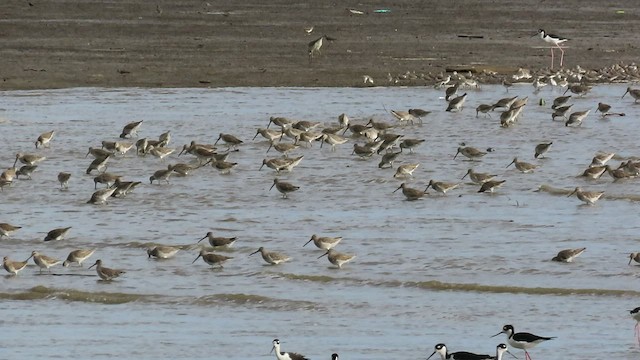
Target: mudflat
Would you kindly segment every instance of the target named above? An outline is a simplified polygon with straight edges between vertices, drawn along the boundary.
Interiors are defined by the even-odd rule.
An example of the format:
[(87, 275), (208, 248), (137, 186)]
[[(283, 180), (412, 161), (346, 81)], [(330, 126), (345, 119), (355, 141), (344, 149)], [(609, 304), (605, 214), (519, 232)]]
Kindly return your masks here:
[[(640, 20), (640, 9), (634, 0), (622, 0), (613, 4), (591, 0), (539, 1), (482, 1), (462, 0), (355, 2), (268, 0), (231, 1), (161, 0), (152, 1), (42, 0), (12, 1), (4, 2), (0, 10), (0, 69), (3, 89), (30, 89), (92, 86), (113, 87), (338, 86), (363, 86), (363, 75), (371, 75), (376, 85), (391, 85), (387, 79), (407, 72), (434, 75), (453, 67), (464, 69), (472, 66), (505, 74), (513, 73), (520, 67), (537, 69), (551, 66), (550, 45), (535, 36), (539, 28), (570, 39), (565, 44), (565, 67), (601, 68), (617, 63), (630, 64), (640, 58), (640, 49), (635, 26)], [(309, 61), (308, 44), (324, 35), (336, 40), (324, 42), (319, 54)]]

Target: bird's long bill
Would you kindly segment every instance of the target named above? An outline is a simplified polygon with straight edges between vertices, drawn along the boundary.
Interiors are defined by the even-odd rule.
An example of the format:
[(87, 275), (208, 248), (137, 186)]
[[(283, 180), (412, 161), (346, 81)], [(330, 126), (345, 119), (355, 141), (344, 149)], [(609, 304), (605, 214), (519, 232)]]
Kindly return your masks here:
[(256, 132), (256, 134), (252, 140), (256, 140), (254, 139), (258, 136), (259, 132), (260, 131)]
[(454, 159), (456, 159), (457, 155), (461, 152), (458, 150), (454, 156), (453, 160)]
[(186, 151), (186, 146), (184, 146), (180, 153), (177, 155), (179, 156)]
[(198, 240), (198, 243), (205, 239), (206, 237), (207, 239), (207, 235), (204, 236), (204, 237)]
[(633, 255), (630, 255), (630, 259), (628, 265), (631, 265), (631, 263), (633, 259)]
[(400, 186), (395, 190), (392, 192), (394, 193), (403, 187), (401, 186)]
[(262, 169), (265, 164), (264, 162), (263, 162), (259, 169), (259, 171)]
[[(425, 193), (431, 186), (432, 188), (432, 183), (430, 182), (425, 189)], [(435, 191), (435, 188), (434, 189)]]
[(91, 269), (92, 268), (97, 264), (95, 263), (88, 268), (86, 269)]
[(509, 166), (508, 164), (505, 168), (507, 168), (513, 164), (514, 164), (516, 160), (514, 159), (510, 164), (509, 162)]
[(578, 191), (576, 190), (574, 190), (574, 191), (570, 193), (567, 197), (570, 197)]
[(462, 180), (470, 173), (468, 172), (460, 179)]
[(276, 185), (275, 181), (270, 188), (269, 191)]
[(310, 240), (306, 242), (303, 246), (304, 247), (312, 241), (314, 239), (310, 239)]
[(623, 95), (621, 98), (625, 98), (624, 97), (629, 91), (629, 89), (627, 89), (627, 90)]
[(436, 354), (437, 351), (435, 351), (426, 359), (428, 360), (435, 354)]
[(493, 337), (495, 337), (503, 333), (502, 331), (492, 336), (491, 335), (491, 339)]
[(25, 262), (31, 259), (31, 257), (32, 259), (34, 255), (32, 253), (30, 257), (29, 255), (29, 258), (26, 259)]
[(85, 157), (86, 159), (90, 153), (90, 151), (88, 151)]
[(517, 357), (508, 350), (506, 350), (507, 353), (513, 357), (513, 358), (518, 359)]
[(192, 263), (192, 264), (196, 262), (194, 261), (196, 261), (203, 255), (199, 254), (194, 260)]
[(221, 138), (222, 134), (218, 137), (218, 138), (214, 144), (215, 145), (218, 143)]
[(259, 250), (258, 250), (250, 254), (249, 255), (249, 256), (253, 255), (261, 251)]
[(271, 142), (269, 147), (266, 152), (267, 154), (269, 151), (273, 146), (274, 142)]
[(273, 346), (270, 352), (270, 354), (273, 353), (274, 349), (275, 351), (275, 346)]
[(317, 258), (320, 259), (320, 258), (325, 256), (328, 255), (329, 251), (326, 252), (322, 255)]

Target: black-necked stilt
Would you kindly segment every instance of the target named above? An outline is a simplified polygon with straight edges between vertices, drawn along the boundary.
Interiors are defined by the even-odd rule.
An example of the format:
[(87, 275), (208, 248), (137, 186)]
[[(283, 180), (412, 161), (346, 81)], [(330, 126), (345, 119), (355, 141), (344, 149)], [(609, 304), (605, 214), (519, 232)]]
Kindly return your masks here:
[(550, 340), (556, 337), (543, 337), (529, 333), (523, 332), (515, 333), (513, 325), (503, 325), (502, 331), (491, 337), (494, 337), (504, 333), (508, 336), (508, 341), (509, 345), (515, 348), (522, 349), (525, 351), (525, 359), (532, 360), (528, 353), (527, 349), (531, 348), (544, 341)]
[[(309, 360), (304, 356), (302, 355), (297, 353), (287, 352), (281, 352), (280, 349), (280, 343), (279, 339), (274, 339), (273, 342), (273, 346), (271, 352), (276, 351), (276, 356), (278, 360)], [(336, 355), (336, 360), (337, 358), (337, 354), (333, 354)]]
[(436, 353), (440, 354), (442, 360), (485, 360), (492, 359), (492, 356), (488, 355), (482, 355), (464, 351), (449, 353), (445, 344), (441, 343), (435, 345), (435, 349), (433, 353), (427, 358), (427, 360), (431, 358)]
[(492, 356), (492, 359), (498, 360), (502, 360), (502, 357), (505, 352), (509, 353), (511, 356), (517, 359), (517, 357), (510, 352), (509, 351), (507, 345), (503, 343), (500, 344), (496, 346), (496, 355), (494, 359)]
[(333, 353), (331, 359), (334, 360), (339, 360), (339, 357), (337, 353)]
[(640, 346), (640, 307), (637, 307), (632, 310), (630, 310), (630, 313), (633, 319), (637, 322), (635, 326), (635, 336), (638, 343)]
[[(539, 35), (543, 41), (552, 44), (556, 47), (560, 49), (561, 53), (561, 57), (560, 64), (561, 68), (563, 65), (563, 61), (564, 51), (560, 44), (565, 42), (569, 39), (556, 35), (547, 33), (543, 29), (539, 29), (537, 35)], [(554, 58), (553, 45), (550, 49), (551, 53), (551, 69), (553, 69), (554, 62)]]

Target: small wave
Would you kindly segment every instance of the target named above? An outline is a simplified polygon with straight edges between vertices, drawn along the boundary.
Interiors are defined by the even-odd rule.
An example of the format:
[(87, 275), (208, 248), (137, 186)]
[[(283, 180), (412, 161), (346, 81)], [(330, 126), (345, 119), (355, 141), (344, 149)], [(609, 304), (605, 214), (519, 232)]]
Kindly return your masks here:
[[(565, 189), (553, 187), (549, 185), (542, 184), (535, 192), (546, 192), (553, 195), (568, 195), (572, 193), (574, 189)], [(602, 197), (602, 199), (625, 200), (634, 201), (640, 201), (640, 195), (632, 194), (613, 194), (606, 192)]]
[(0, 293), (0, 299), (11, 300), (34, 300), (57, 299), (68, 301), (73, 301), (97, 303), (108, 304), (121, 304), (138, 301), (148, 301), (157, 296), (151, 295), (146, 295), (119, 293), (95, 292), (87, 292), (75, 290), (50, 288), (43, 286), (36, 286), (26, 291), (17, 293)]
[(404, 283), (404, 286), (411, 286), (423, 289), (450, 291), (468, 291), (473, 292), (496, 293), (524, 294), (539, 295), (584, 295), (607, 296), (640, 296), (640, 291), (629, 290), (574, 288), (551, 288), (537, 287), (533, 288), (513, 286), (485, 285), (471, 283), (467, 284), (461, 283), (449, 283), (437, 281), (428, 281), (424, 282), (420, 282)]
[(296, 300), (280, 299), (257, 295), (238, 293), (224, 294), (216, 294), (199, 297), (195, 301), (191, 302), (196, 305), (205, 305), (209, 306), (214, 305), (230, 305), (228, 304), (251, 306), (273, 310), (325, 310), (315, 302)]

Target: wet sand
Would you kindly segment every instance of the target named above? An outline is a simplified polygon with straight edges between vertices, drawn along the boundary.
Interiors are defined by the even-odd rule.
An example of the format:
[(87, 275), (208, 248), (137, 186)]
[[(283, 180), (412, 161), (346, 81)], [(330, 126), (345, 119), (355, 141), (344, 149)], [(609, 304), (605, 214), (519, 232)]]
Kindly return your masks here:
[[(372, 76), (376, 85), (388, 86), (387, 73), (396, 76), (409, 71), (418, 74), (437, 74), (448, 68), (475, 66), (509, 74), (521, 67), (535, 69), (550, 66), (549, 46), (538, 37), (532, 37), (539, 28), (567, 37), (565, 67), (601, 68), (616, 63), (630, 64), (640, 56), (636, 30), (640, 15), (634, 0), (622, 0), (611, 7), (595, 0), (540, 1), (524, 3), (520, 1), (390, 1), (377, 3), (273, 0), (269, 1), (123, 1), (103, 2), (83, 0), (8, 1), (0, 11), (0, 61), (2, 89), (30, 89), (93, 86), (114, 87), (334, 86), (362, 86), (364, 74)], [(307, 44), (324, 34), (337, 39), (324, 45), (321, 54), (309, 64)], [(402, 85), (419, 85), (426, 81), (418, 80)], [(314, 25), (313, 33), (307, 34), (304, 29)], [(353, 14), (348, 8), (360, 10), (364, 14)]]

